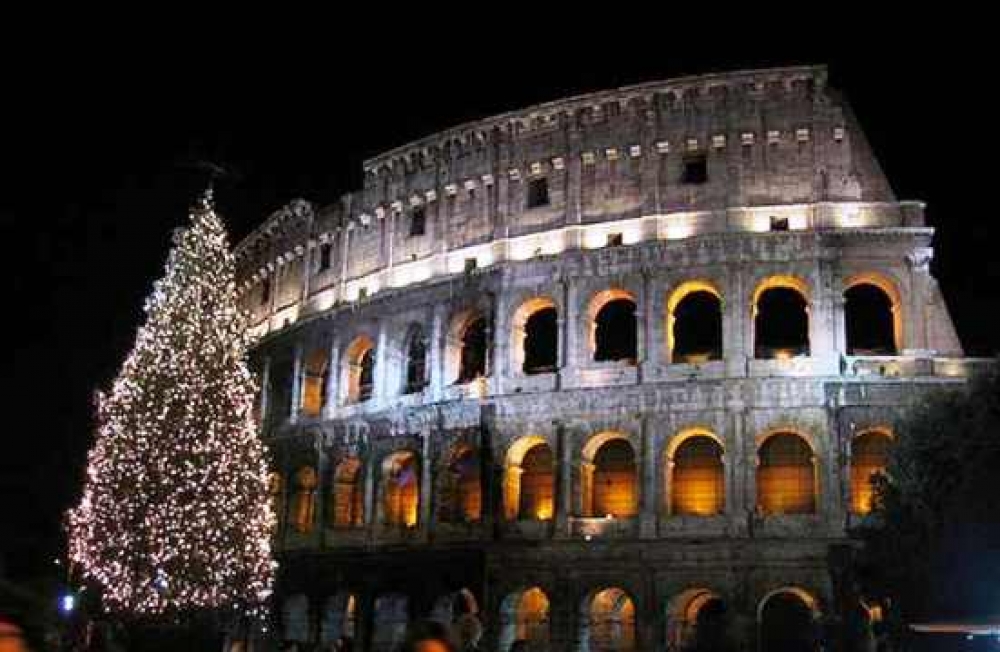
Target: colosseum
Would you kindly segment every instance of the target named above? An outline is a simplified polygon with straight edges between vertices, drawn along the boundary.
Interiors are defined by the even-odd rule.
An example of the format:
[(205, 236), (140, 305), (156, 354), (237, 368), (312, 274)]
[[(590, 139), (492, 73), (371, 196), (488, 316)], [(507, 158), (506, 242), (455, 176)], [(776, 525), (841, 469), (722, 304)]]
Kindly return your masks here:
[(253, 363), (261, 379), (260, 421), (274, 461), (270, 495), (280, 514), (276, 542), (281, 567), (271, 637), (308, 646), (351, 637), (357, 650), (390, 652), (417, 618), (482, 625), (481, 650), (507, 652), (518, 640), (534, 651), (683, 650), (699, 637), (729, 636), (744, 649), (813, 649), (857, 598), (845, 561), (851, 548), (847, 530), (870, 509), (872, 473), (882, 467), (899, 411), (934, 388), (964, 382), (977, 362), (965, 357), (930, 266), (932, 235), (920, 202), (897, 200), (847, 102), (829, 83), (826, 68), (810, 66), (705, 75), (637, 85), (562, 99), (458, 126), (366, 160), (363, 188), (323, 207), (299, 199), (273, 214), (236, 248), (244, 305), (253, 318)]

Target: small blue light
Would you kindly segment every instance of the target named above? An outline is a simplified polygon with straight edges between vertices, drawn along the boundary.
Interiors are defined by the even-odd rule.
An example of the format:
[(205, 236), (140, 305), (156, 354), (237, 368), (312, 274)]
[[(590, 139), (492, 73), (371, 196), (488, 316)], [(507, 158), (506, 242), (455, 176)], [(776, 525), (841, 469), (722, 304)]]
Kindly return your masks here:
[(60, 600), (60, 608), (63, 613), (66, 614), (72, 613), (75, 608), (76, 604), (76, 596), (72, 594), (64, 594)]

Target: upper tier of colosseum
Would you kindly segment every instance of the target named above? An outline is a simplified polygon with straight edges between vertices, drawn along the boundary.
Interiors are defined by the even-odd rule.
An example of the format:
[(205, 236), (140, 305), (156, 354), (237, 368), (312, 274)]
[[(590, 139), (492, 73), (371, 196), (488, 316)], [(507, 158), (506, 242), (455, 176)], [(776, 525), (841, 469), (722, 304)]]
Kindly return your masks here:
[(454, 127), (365, 160), (363, 188), (323, 207), (298, 199), (274, 213), (236, 248), (240, 281), (258, 335), (295, 321), (300, 315), (363, 299), (376, 293), (503, 262), (584, 249), (731, 232), (881, 228), (923, 226), (922, 204), (897, 200), (847, 102), (828, 82), (825, 67), (806, 66), (694, 76), (636, 85), (553, 101)]

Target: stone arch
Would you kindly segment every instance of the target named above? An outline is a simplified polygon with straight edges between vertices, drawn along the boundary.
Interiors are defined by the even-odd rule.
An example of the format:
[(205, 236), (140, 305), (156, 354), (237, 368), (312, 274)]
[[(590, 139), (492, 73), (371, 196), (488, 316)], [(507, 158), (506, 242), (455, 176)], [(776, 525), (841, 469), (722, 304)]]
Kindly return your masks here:
[(409, 326), (406, 333), (404, 345), (403, 394), (416, 393), (422, 391), (429, 381), (427, 372), (428, 362), (428, 346), (426, 333), (422, 325), (414, 323)]
[(550, 637), (550, 601), (544, 590), (536, 585), (509, 593), (501, 602), (500, 625), (500, 652), (508, 652), (515, 641), (524, 641), (530, 650), (539, 652), (548, 649)]
[(401, 644), (405, 638), (409, 621), (409, 602), (408, 597), (400, 593), (388, 593), (379, 595), (375, 599), (374, 603), (373, 626), (371, 648), (372, 652), (394, 652)]
[[(844, 281), (844, 315), (846, 340), (845, 344), (848, 355), (863, 355), (865, 349), (871, 350), (871, 354), (882, 354), (895, 355), (904, 349), (903, 304), (902, 297), (897, 284), (885, 274), (870, 271), (853, 275)], [(859, 341), (859, 336), (856, 322), (865, 319), (873, 319), (881, 322), (875, 330), (884, 330), (884, 333), (873, 333), (873, 341)], [(872, 297), (857, 297), (862, 300), (862, 305), (852, 305), (851, 292), (860, 288), (872, 288), (878, 292)], [(877, 294), (883, 296), (886, 306), (866, 305), (870, 301), (877, 302)]]
[(465, 384), (489, 375), (489, 352), (490, 326), (487, 314), (480, 309), (470, 308), (458, 313), (452, 318), (447, 333), (444, 353), (445, 377), (456, 384)]
[(666, 608), (666, 633), (667, 650), (678, 651), (692, 649), (726, 649), (721, 645), (728, 635), (728, 620), (725, 616), (725, 603), (719, 593), (703, 586), (684, 590), (669, 601)]
[(355, 403), (367, 401), (374, 395), (375, 341), (366, 334), (360, 334), (347, 347), (345, 351), (343, 376), (344, 400), (349, 403)]
[(638, 462), (636, 452), (630, 439), (621, 432), (608, 431), (592, 436), (583, 449), (581, 456), (581, 507), (583, 516), (634, 517), (638, 511)]
[(820, 614), (818, 602), (812, 594), (801, 588), (793, 586), (787, 586), (770, 591), (759, 601), (757, 611), (758, 635), (758, 650), (780, 650), (790, 652), (814, 652), (817, 648), (818, 636), (817, 625)]
[(460, 523), (479, 522), (482, 516), (482, 491), (480, 458), (478, 450), (470, 445), (461, 442), (454, 447), (448, 456), (447, 465), (441, 475), (439, 517), (443, 522)]
[(504, 512), (506, 520), (548, 520), (553, 517), (554, 507), (555, 460), (552, 449), (545, 438), (538, 436), (525, 436), (518, 439), (509, 447), (505, 461), (504, 482)]
[(818, 505), (818, 469), (815, 453), (808, 439), (797, 432), (790, 430), (774, 430), (759, 441), (757, 455), (757, 507), (764, 515), (796, 514), (816, 514)]
[(333, 643), (342, 638), (356, 640), (358, 615), (357, 610), (357, 596), (353, 593), (346, 591), (341, 591), (328, 598), (325, 602), (320, 622), (320, 643)]
[(706, 280), (695, 279), (683, 282), (669, 294), (666, 309), (667, 328), (666, 326), (668, 360), (673, 363), (697, 363), (721, 358), (723, 354), (723, 296), (714, 283)]
[(464, 615), (475, 615), (479, 613), (478, 602), (471, 589), (463, 588), (441, 595), (435, 600), (428, 619), (435, 621), (447, 626), (451, 625)]
[(754, 357), (760, 359), (781, 359), (810, 354), (810, 293), (808, 284), (800, 277), (789, 275), (775, 275), (763, 279), (756, 287), (752, 295), (751, 310), (753, 329)]
[(710, 516), (724, 513), (726, 508), (726, 483), (725, 446), (722, 440), (710, 430), (694, 426), (681, 431), (670, 442), (666, 451), (668, 510), (671, 515)]
[(304, 466), (297, 471), (294, 477), (295, 483), (291, 519), (295, 530), (300, 533), (308, 533), (312, 531), (315, 525), (316, 507), (316, 493), (318, 485), (318, 477), (315, 469), (311, 466)]
[(408, 450), (401, 450), (386, 455), (381, 466), (381, 492), (384, 523), (390, 526), (412, 528), (417, 526), (418, 522), (420, 495), (420, 459), (416, 452)]
[(511, 344), (512, 368), (518, 373), (530, 374), (554, 371), (558, 365), (558, 348), (559, 344), (557, 303), (551, 298), (546, 296), (538, 296), (525, 300), (515, 311), (512, 319)]
[(284, 477), (277, 471), (269, 473), (267, 489), (271, 507), (276, 519), (275, 528), (275, 535), (281, 531), (285, 518), (285, 494)]
[(329, 349), (317, 347), (308, 352), (303, 361), (302, 380), (301, 411), (304, 416), (311, 417), (319, 417), (328, 400), (327, 393), (330, 371), (330, 362)]
[(330, 509), (329, 520), (331, 526), (335, 528), (355, 528), (362, 527), (365, 521), (364, 508), (364, 487), (362, 473), (362, 464), (360, 458), (351, 456), (341, 460), (333, 470), (329, 505)]
[(634, 294), (621, 288), (611, 288), (596, 293), (588, 303), (589, 344), (592, 357), (595, 361), (626, 361), (634, 363), (638, 357), (638, 325), (636, 317), (637, 301)]
[(608, 587), (588, 593), (583, 602), (581, 611), (580, 652), (634, 652), (638, 649), (636, 627), (636, 606), (630, 595), (623, 589), (616, 587)]
[(866, 514), (871, 511), (874, 494), (874, 487), (871, 481), (874, 475), (884, 473), (888, 462), (888, 456), (892, 443), (892, 432), (886, 428), (877, 427), (863, 430), (851, 439), (850, 472), (850, 494), (851, 511), (860, 514)]

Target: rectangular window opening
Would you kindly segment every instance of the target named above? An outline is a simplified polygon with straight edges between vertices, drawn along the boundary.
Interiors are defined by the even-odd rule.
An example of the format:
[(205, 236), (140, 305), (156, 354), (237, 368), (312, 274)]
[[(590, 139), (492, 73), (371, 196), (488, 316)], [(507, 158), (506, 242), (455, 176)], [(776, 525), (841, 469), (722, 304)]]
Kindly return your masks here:
[(789, 231), (789, 221), (787, 217), (780, 217), (770, 216), (770, 231), (775, 232), (780, 232)]
[(707, 158), (705, 154), (692, 154), (684, 157), (683, 166), (682, 183), (687, 184), (705, 184), (708, 180)]
[(425, 235), (426, 229), (426, 215), (425, 208), (421, 206), (413, 208), (411, 215), (410, 228), (410, 236), (420, 236)]
[(318, 269), (321, 272), (330, 269), (331, 263), (332, 245), (328, 243), (320, 245)]
[(539, 177), (530, 180), (528, 185), (527, 208), (535, 208), (549, 205), (550, 202), (547, 178), (543, 177)]
[(606, 240), (606, 245), (610, 247), (615, 247), (623, 245), (623, 237), (622, 233), (608, 233)]

